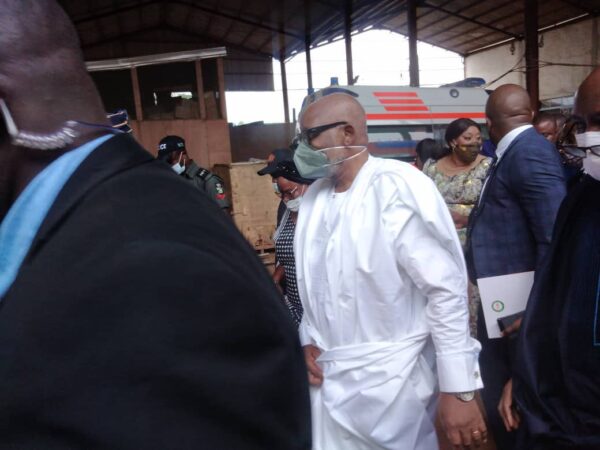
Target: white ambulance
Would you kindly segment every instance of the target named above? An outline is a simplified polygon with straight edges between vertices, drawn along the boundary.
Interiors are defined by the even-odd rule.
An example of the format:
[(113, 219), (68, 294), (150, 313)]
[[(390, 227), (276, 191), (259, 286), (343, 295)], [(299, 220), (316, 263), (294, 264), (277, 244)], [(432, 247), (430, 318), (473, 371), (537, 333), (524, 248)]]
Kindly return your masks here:
[(482, 126), (483, 136), (487, 137), (485, 126), (485, 106), (489, 93), (481, 87), (454, 87), (422, 88), (383, 86), (331, 86), (306, 97), (303, 106), (321, 96), (339, 92), (351, 94), (359, 101), (366, 111), (369, 137), (369, 150), (373, 155), (410, 161), (414, 160), (414, 150), (417, 143), (424, 138), (432, 138), (444, 144), (444, 135), (447, 124), (458, 118), (470, 118)]

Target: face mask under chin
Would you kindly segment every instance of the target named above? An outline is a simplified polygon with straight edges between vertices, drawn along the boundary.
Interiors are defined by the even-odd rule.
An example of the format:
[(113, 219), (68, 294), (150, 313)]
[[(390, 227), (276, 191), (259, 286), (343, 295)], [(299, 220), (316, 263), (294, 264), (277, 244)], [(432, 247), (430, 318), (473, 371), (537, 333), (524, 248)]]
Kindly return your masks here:
[(177, 163), (173, 164), (172, 165), (171, 167), (173, 171), (179, 175), (183, 173), (185, 170), (185, 166), (183, 162), (183, 154), (181, 154)]

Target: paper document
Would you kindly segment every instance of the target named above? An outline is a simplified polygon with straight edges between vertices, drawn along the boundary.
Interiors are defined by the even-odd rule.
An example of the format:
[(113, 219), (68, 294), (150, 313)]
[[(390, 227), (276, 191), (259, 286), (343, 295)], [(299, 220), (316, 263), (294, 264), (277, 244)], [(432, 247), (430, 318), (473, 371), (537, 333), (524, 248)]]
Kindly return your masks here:
[(500, 338), (502, 335), (496, 319), (511, 315), (525, 310), (528, 298), (533, 284), (534, 276), (534, 271), (477, 279), (479, 289), (488, 337), (490, 338)]

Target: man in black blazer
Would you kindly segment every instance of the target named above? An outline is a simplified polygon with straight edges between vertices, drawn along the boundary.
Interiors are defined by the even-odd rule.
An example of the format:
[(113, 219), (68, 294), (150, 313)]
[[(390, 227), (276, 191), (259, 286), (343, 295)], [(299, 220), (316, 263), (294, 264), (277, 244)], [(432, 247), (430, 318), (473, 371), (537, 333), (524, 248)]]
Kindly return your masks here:
[[(517, 450), (587, 450), (600, 448), (600, 292), (600, 69), (596, 68), (577, 89), (573, 118), (582, 126), (573, 128), (574, 144), (562, 149), (571, 155), (582, 159), (585, 172), (569, 192), (558, 213), (551, 247), (546, 256), (546, 261), (536, 278), (520, 332), (514, 377), (514, 398), (519, 407), (520, 423)], [(510, 410), (505, 420), (518, 422)]]
[(306, 372), (295, 329), (268, 275), (248, 244), (218, 207), (145, 151), (128, 135), (111, 136), (101, 101), (82, 61), (75, 30), (60, 7), (52, 0), (0, 0), (0, 219), (0, 449), (38, 450), (43, 449), (310, 449), (310, 424)]
[[(528, 94), (521, 86), (508, 84), (499, 87), (489, 97), (486, 107), (487, 124), (492, 142), (497, 146), (495, 163), (490, 170), (477, 207), (471, 215), (468, 229), (467, 262), (471, 281), (477, 283), (476, 279), (537, 270), (550, 244), (553, 226), (559, 206), (566, 192), (565, 183), (559, 156), (552, 144), (538, 134), (531, 124), (533, 115)], [(514, 449), (514, 435), (506, 431), (497, 408), (504, 388), (511, 376), (511, 361), (514, 355), (510, 338), (488, 339), (482, 312), (479, 308), (478, 337), (482, 344), (480, 363), (484, 385), (482, 395), (491, 428), (499, 450)]]

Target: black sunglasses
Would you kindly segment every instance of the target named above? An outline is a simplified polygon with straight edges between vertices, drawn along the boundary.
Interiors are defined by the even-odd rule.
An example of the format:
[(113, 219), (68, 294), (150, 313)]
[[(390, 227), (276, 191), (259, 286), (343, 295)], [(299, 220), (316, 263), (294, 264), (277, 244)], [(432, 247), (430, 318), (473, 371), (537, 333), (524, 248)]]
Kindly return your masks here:
[(296, 138), (295, 141), (299, 141), (304, 143), (310, 145), (311, 141), (317, 137), (322, 133), (327, 130), (334, 128), (341, 125), (345, 125), (349, 123), (345, 121), (339, 121), (332, 123), (310, 128), (301, 131)]

